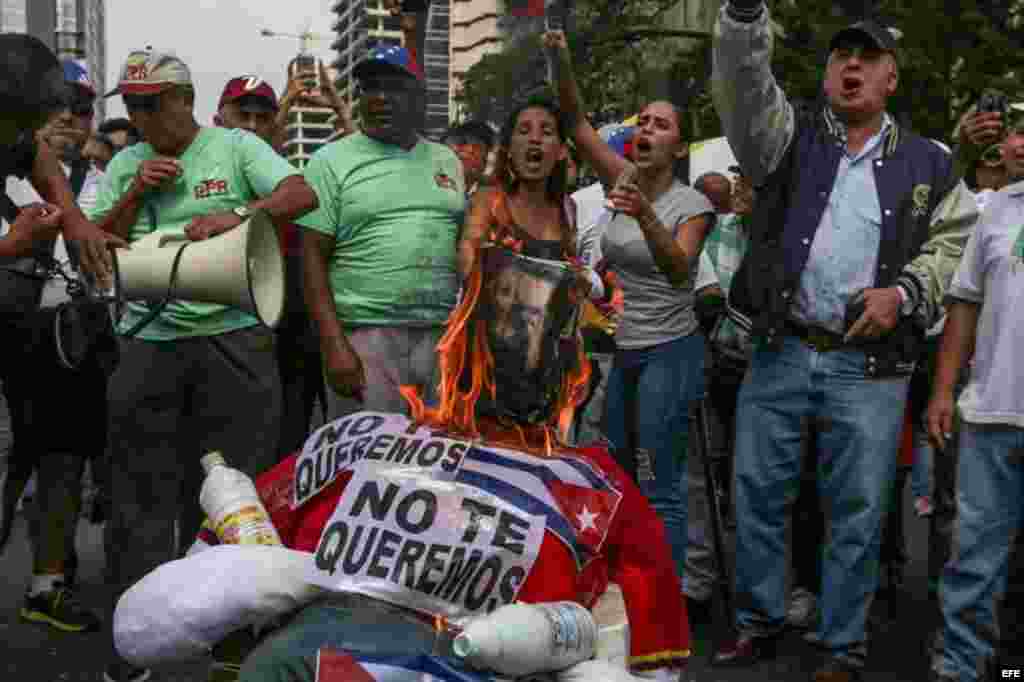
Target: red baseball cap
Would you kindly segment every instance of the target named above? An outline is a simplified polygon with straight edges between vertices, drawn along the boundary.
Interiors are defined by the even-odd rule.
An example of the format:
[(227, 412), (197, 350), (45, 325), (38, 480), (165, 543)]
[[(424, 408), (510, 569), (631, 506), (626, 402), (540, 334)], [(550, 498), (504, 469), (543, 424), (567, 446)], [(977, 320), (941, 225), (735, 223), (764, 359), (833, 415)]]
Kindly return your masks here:
[(223, 91), (218, 105), (218, 109), (229, 103), (245, 97), (251, 97), (253, 103), (259, 100), (265, 100), (268, 110), (278, 111), (278, 100), (275, 92), (271, 85), (257, 76), (245, 75), (231, 79), (226, 85)]

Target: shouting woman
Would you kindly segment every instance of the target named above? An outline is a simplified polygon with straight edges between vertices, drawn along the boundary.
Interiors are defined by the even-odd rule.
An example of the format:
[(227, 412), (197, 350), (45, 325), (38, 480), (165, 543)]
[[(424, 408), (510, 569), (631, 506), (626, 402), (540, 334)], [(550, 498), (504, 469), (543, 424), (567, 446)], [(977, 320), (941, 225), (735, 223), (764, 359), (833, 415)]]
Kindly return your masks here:
[(582, 158), (594, 168), (605, 186), (613, 188), (608, 195), (608, 208), (615, 211), (602, 239), (602, 253), (623, 291), (625, 308), (615, 334), (617, 349), (607, 389), (604, 430), (621, 465), (634, 476), (665, 524), (677, 571), (682, 578), (687, 544), (687, 490), (681, 483), (685, 470), (685, 448), (691, 404), (699, 397), (703, 376), (705, 347), (694, 310), (693, 284), (702, 245), (713, 224), (714, 209), (706, 198), (679, 180), (676, 169), (689, 150), (683, 134), (684, 113), (670, 101), (649, 101), (639, 112), (630, 159), (624, 159), (605, 143), (585, 117), (564, 34), (553, 30), (543, 37), (557, 79), (561, 108), (570, 121), (570, 131)]

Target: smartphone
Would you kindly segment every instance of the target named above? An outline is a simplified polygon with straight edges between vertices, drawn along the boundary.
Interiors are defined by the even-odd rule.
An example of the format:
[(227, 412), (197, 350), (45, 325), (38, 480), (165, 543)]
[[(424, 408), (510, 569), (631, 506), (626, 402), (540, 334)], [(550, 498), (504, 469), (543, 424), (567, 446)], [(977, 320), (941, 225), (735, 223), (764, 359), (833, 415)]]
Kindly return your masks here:
[(1007, 96), (1002, 92), (991, 90), (986, 90), (981, 96), (979, 100), (978, 107), (978, 112), (988, 112), (999, 113), (1005, 116), (1009, 109), (1009, 102)]
[(300, 54), (295, 58), (296, 72), (300, 74), (311, 74), (302, 84), (308, 89), (314, 89), (318, 87), (318, 76), (316, 66), (316, 60), (314, 56), (309, 54)]

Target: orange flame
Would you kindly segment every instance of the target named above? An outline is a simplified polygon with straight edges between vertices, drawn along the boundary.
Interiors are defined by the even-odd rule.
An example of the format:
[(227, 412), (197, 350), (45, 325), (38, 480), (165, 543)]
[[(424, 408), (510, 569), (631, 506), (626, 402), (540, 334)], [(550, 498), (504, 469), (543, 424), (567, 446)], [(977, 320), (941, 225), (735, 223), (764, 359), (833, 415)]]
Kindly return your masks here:
[[(408, 404), (413, 421), (451, 434), (517, 448), (537, 454), (551, 455), (555, 449), (564, 447), (576, 409), (584, 400), (592, 370), (580, 343), (575, 344), (577, 356), (573, 368), (563, 377), (553, 413), (545, 424), (525, 425), (476, 415), (476, 405), (483, 391), (497, 400), (494, 373), (494, 360), (487, 343), (486, 321), (477, 319), (471, 333), (470, 320), (481, 294), (483, 277), (478, 258), (465, 285), (461, 302), (451, 313), (446, 331), (437, 346), (440, 375), (437, 408), (427, 407), (414, 386), (404, 386), (399, 389)], [(469, 386), (465, 389), (459, 386), (469, 361)]]

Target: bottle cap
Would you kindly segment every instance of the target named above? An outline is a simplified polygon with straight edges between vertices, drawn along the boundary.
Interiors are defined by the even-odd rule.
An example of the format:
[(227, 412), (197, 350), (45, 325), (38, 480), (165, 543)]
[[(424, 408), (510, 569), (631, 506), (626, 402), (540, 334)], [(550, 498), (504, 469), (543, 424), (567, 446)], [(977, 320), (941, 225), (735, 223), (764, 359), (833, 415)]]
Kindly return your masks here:
[(200, 461), (205, 473), (209, 474), (213, 467), (218, 466), (227, 466), (226, 462), (222, 454), (218, 451), (214, 451), (202, 457)]
[(467, 658), (473, 656), (477, 653), (477, 648), (471, 638), (464, 631), (456, 637), (452, 643), (452, 650), (454, 654), (460, 658)]

